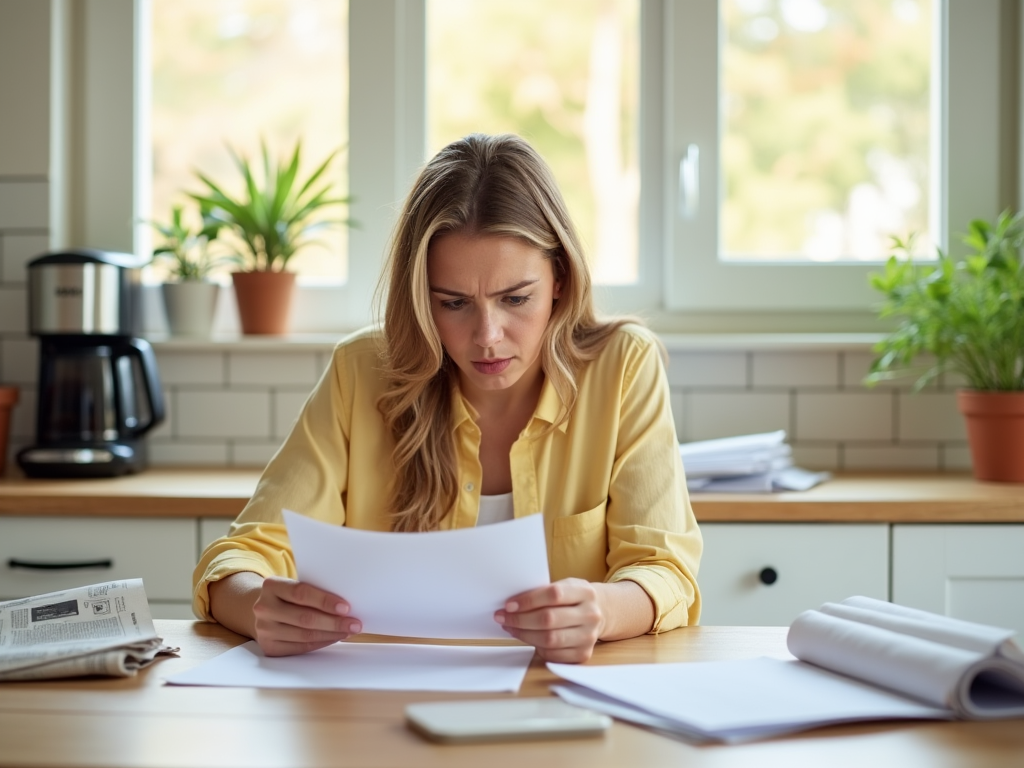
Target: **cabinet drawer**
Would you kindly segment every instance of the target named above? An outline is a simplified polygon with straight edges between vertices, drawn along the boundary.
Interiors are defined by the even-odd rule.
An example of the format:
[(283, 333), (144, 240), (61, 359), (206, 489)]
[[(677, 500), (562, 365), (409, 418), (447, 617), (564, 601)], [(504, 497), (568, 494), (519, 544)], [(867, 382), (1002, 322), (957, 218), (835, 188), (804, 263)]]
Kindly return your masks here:
[[(705, 524), (700, 527), (704, 538), (704, 550), (698, 576), (703, 602), (701, 623), (705, 625), (788, 625), (802, 611), (858, 594), (888, 600), (889, 560), (889, 532), (886, 524)], [(765, 568), (777, 575), (774, 583), (766, 584), (760, 577)]]
[(1004, 524), (895, 525), (893, 532), (893, 602), (961, 619), (1014, 629), (1024, 637), (1024, 525)]
[[(120, 578), (143, 578), (148, 599), (154, 600), (189, 600), (191, 596), (191, 575), (195, 560), (197, 528), (195, 520), (84, 518), (49, 517), (45, 518), (11, 517), (0, 519), (0, 599), (11, 599)], [(64, 564), (108, 562), (110, 564), (54, 570), (18, 567), (11, 560), (34, 564)]]

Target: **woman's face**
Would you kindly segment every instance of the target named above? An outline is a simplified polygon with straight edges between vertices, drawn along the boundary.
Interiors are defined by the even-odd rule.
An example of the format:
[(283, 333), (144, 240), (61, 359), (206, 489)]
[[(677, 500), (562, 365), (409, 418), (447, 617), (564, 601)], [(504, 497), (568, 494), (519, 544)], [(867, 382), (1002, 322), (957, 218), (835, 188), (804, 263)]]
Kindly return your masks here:
[(559, 297), (561, 285), (555, 280), (552, 261), (540, 250), (517, 238), (503, 236), (451, 233), (440, 236), (431, 244), (428, 255), (428, 279), (431, 296), (431, 311), (443, 345), (460, 372), (460, 386), (471, 399), (475, 395), (514, 388), (524, 390), (535, 384), (541, 374), (541, 342), (552, 311), (553, 300)]

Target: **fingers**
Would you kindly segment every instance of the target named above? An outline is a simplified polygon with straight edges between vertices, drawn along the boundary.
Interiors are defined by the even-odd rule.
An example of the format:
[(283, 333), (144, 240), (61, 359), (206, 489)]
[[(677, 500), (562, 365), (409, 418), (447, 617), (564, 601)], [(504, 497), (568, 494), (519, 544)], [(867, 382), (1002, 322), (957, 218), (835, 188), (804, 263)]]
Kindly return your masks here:
[(579, 579), (566, 579), (510, 598), (504, 609), (496, 612), (495, 618), (510, 635), (535, 647), (543, 658), (549, 661), (580, 662), (588, 660), (600, 635), (604, 619), (597, 597), (597, 591), (593, 584)]
[(361, 621), (348, 615), (351, 606), (337, 596), (304, 583), (278, 577), (269, 577), (264, 581), (262, 590), (253, 607), (255, 626), (255, 638), (264, 652), (271, 656), (290, 655), (308, 652), (338, 642), (362, 631)]

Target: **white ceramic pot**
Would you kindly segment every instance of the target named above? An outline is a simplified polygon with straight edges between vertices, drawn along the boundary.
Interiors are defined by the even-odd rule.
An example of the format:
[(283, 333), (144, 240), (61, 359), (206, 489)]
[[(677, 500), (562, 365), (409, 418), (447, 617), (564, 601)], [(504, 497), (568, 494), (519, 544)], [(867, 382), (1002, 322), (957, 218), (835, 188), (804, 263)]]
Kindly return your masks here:
[(169, 330), (172, 336), (201, 337), (209, 337), (211, 333), (218, 294), (220, 286), (215, 283), (200, 281), (187, 281), (176, 283), (163, 283), (162, 289)]

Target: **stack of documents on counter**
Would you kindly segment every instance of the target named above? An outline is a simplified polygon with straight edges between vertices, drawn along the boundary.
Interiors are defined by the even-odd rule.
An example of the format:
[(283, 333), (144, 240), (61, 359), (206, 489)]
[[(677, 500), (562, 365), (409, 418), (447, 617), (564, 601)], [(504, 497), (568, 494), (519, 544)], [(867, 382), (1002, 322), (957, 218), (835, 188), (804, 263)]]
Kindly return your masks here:
[(156, 634), (142, 580), (131, 579), (87, 586), (16, 600), (0, 602), (0, 681), (28, 680), (93, 675), (128, 677), (154, 661), (159, 653), (173, 653), (178, 650), (167, 646)]
[(549, 663), (548, 668), (570, 683), (553, 688), (566, 701), (665, 732), (698, 741), (737, 742), (844, 722), (897, 719), (992, 719), (1024, 717), (1024, 652), (1013, 639), (1014, 631), (965, 622), (864, 597), (855, 597), (801, 614), (789, 628), (788, 648), (799, 660), (760, 658), (736, 661), (589, 667)]
[(284, 509), (284, 515), (300, 580), (344, 598), (367, 634), (453, 640), (491, 640), (489, 645), (343, 642), (300, 656), (266, 658), (255, 642), (249, 642), (168, 680), (171, 684), (273, 688), (325, 688), (434, 691), (518, 691), (535, 650), (512, 639), (493, 618), (511, 596), (550, 583), (542, 514), (479, 527), (420, 533), (377, 532), (330, 525)]
[(746, 435), (686, 443), (679, 445), (689, 491), (747, 493), (786, 490), (800, 491), (808, 489), (828, 479), (830, 475), (826, 472), (813, 472), (793, 466), (791, 446), (785, 443), (786, 435), (785, 429), (774, 432)]

